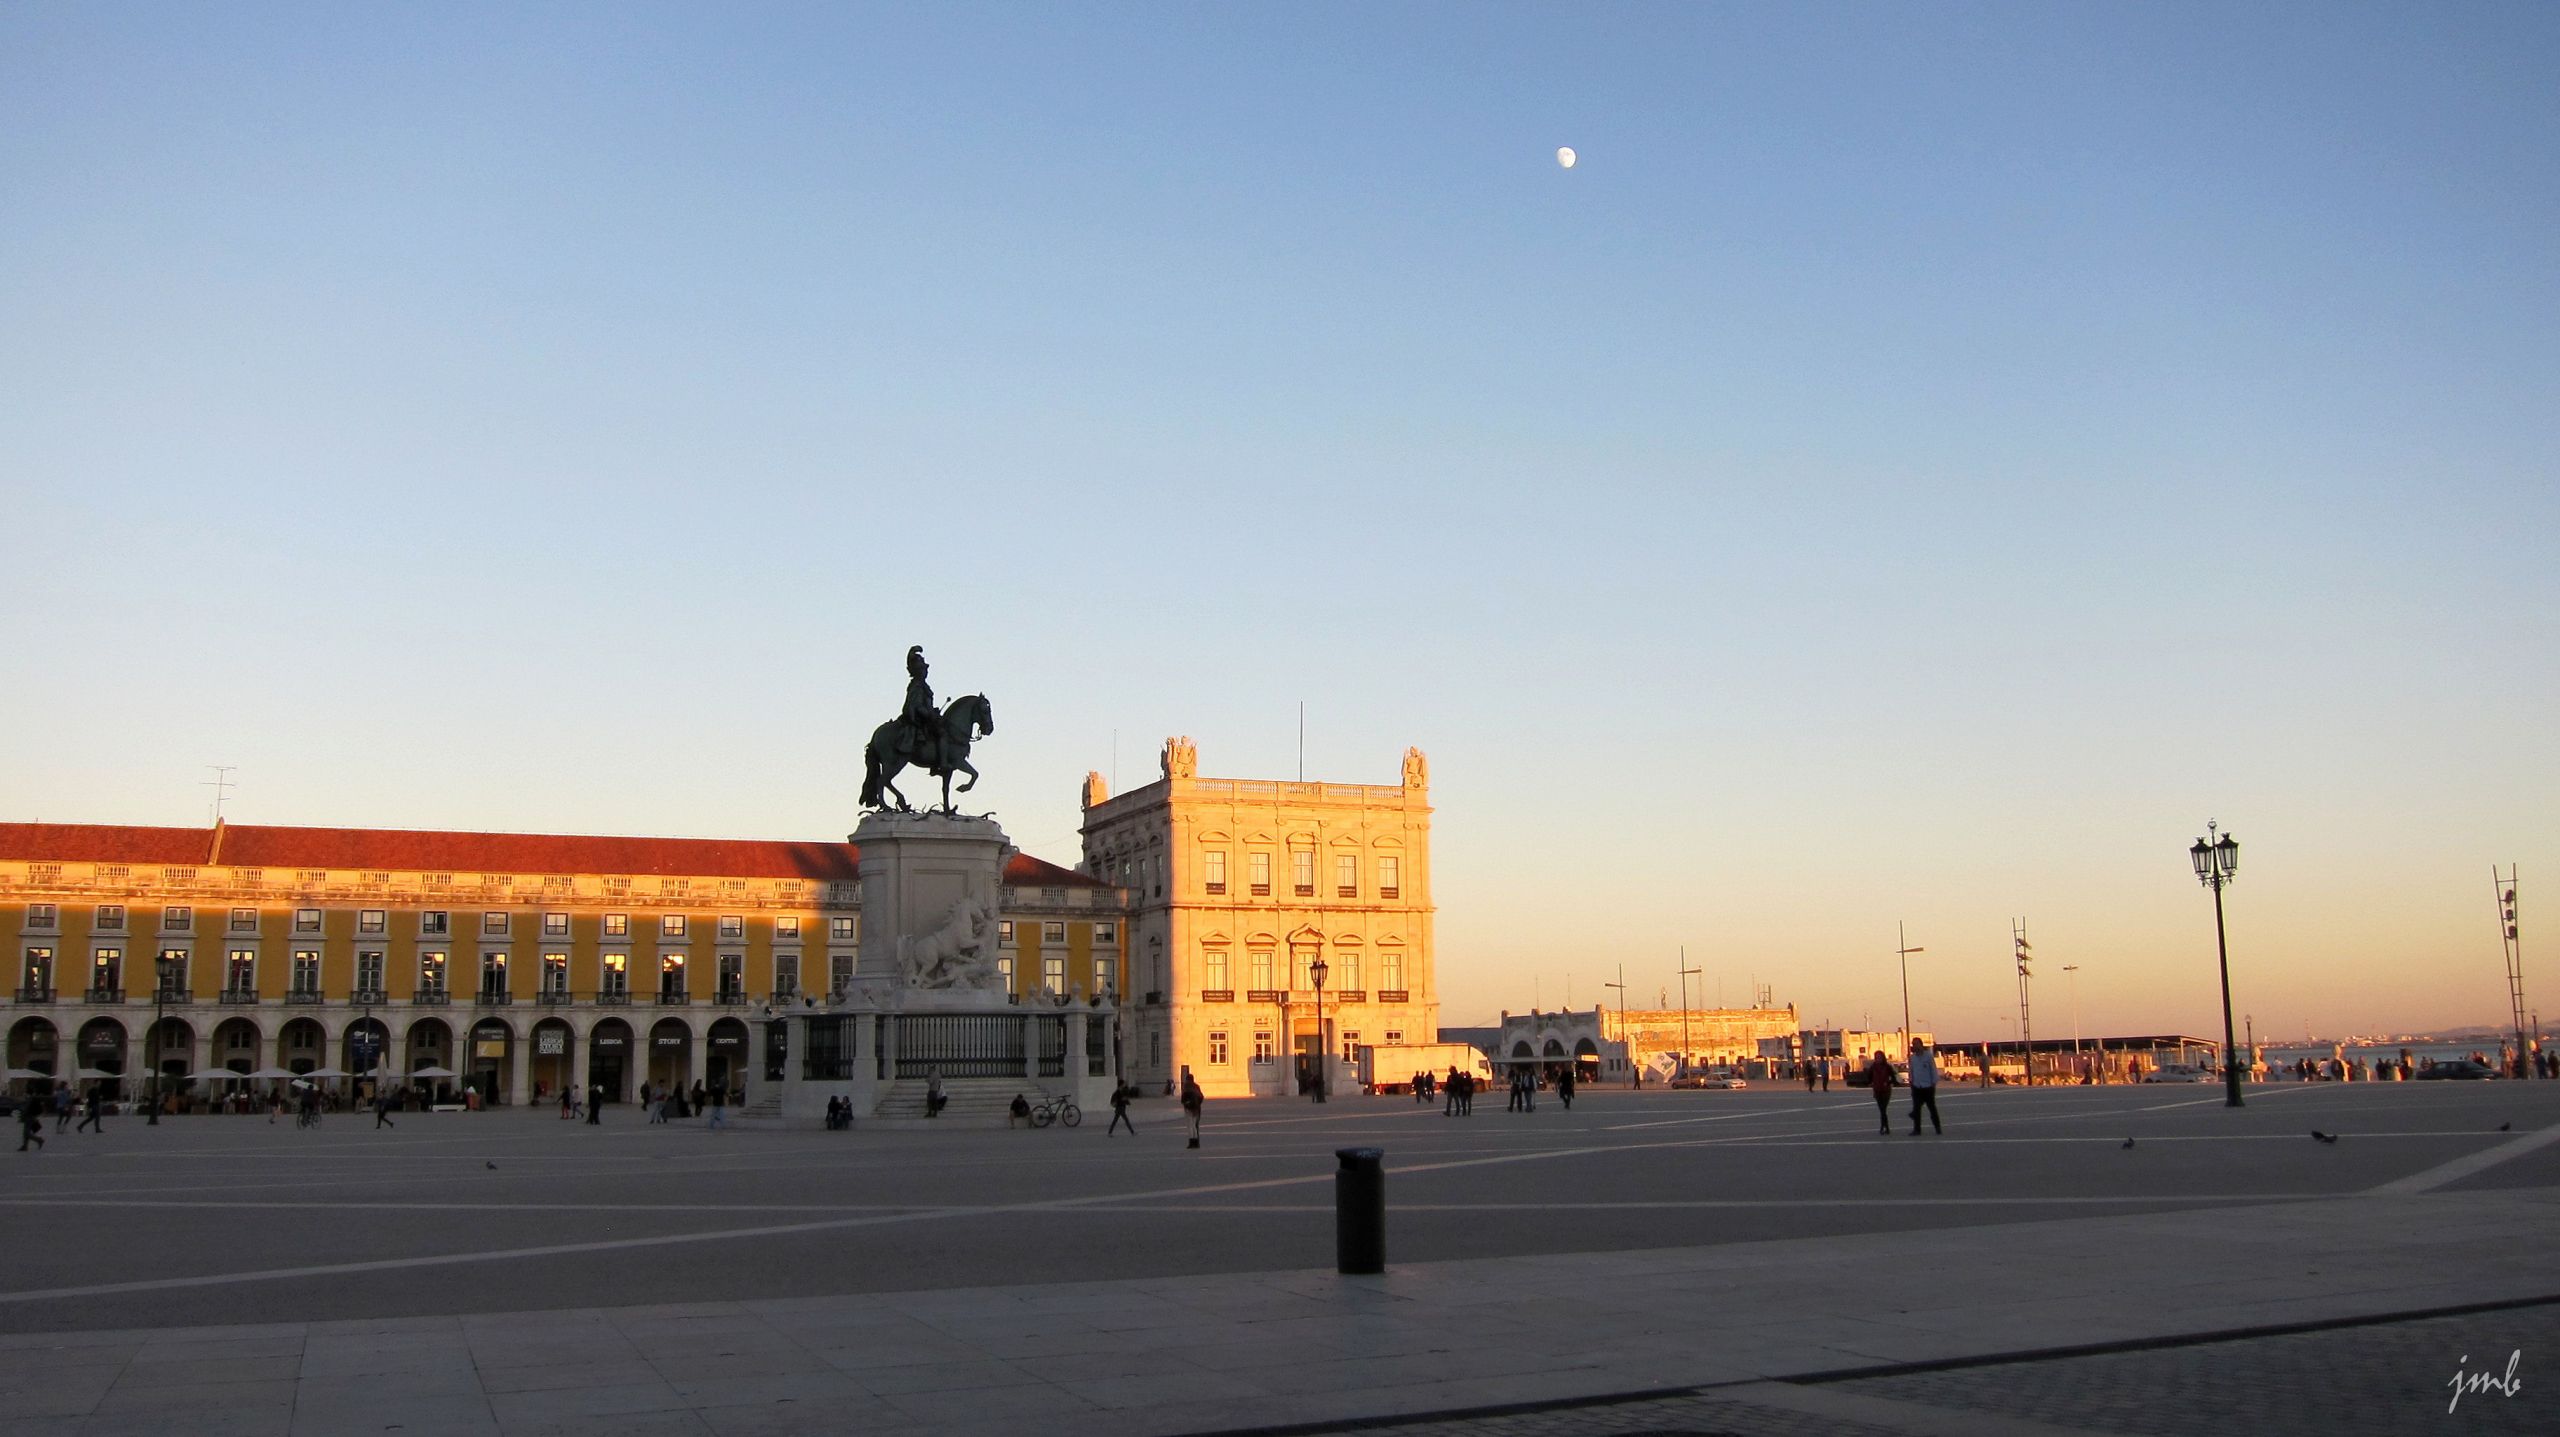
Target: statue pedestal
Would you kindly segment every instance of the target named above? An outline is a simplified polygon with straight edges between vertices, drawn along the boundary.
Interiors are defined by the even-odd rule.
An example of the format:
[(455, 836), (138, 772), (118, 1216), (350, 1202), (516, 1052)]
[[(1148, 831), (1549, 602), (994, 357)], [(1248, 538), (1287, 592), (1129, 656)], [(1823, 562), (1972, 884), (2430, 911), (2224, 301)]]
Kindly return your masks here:
[[(789, 1127), (819, 1126), (831, 1098), (849, 1103), (853, 1127), (1003, 1127), (1011, 1096), (1070, 1095), (1087, 1110), (1107, 1106), (1111, 1082), (1106, 1059), (1113, 1008), (1013, 1000), (997, 967), (1004, 869), (1016, 851), (994, 819), (942, 813), (880, 812), (867, 815), (851, 838), (859, 849), (860, 933), (856, 980), (839, 1004), (789, 1012), (781, 1100), (771, 1119)], [(923, 1103), (928, 1071), (940, 1072), (950, 1105), (940, 1118), (926, 1118)]]

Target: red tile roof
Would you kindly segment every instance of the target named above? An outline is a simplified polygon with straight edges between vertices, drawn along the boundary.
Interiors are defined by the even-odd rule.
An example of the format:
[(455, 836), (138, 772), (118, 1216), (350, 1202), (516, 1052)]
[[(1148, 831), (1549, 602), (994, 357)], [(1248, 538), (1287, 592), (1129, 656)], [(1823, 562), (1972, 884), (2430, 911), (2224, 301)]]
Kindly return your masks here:
[[(453, 871), (540, 874), (593, 874), (854, 880), (859, 851), (851, 843), (632, 837), (224, 825), (216, 860), (215, 830), (42, 823), (0, 823), (0, 860), (57, 861), (421, 872)], [(1104, 887), (1108, 884), (1019, 853), (1006, 868), (1005, 881), (1018, 885)]]

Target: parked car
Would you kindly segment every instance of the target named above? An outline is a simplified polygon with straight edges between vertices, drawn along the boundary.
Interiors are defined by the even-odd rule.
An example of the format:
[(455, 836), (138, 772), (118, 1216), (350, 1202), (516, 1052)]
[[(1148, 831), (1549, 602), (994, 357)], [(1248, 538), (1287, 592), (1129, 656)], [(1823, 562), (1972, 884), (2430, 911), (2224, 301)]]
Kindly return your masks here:
[(2500, 1074), (2491, 1066), (2465, 1059), (2439, 1061), (2430, 1066), (2418, 1068), (2413, 1077), (2420, 1080), (2489, 1080), (2499, 1078)]
[(2165, 1064), (2146, 1072), (2141, 1081), (2145, 1083), (2207, 1083), (2219, 1081), (2219, 1077), (2212, 1069), (2185, 1065)]

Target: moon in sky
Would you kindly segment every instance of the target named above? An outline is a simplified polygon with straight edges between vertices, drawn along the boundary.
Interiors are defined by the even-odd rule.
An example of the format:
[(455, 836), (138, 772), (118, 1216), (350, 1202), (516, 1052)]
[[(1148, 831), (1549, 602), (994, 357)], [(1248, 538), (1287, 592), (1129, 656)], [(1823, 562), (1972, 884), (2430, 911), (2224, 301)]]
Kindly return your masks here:
[(1556, 160), (1560, 167), (1568, 169), (1573, 168), (1577, 160), (1576, 152), (1571, 147), (1560, 147), (1556, 152)]

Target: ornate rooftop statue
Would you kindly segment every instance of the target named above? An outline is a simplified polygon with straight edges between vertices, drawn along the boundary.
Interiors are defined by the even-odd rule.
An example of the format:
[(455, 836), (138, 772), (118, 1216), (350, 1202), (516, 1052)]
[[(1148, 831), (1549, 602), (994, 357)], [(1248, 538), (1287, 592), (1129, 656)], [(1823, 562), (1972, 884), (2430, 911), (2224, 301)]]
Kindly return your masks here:
[(992, 707), (983, 695), (972, 694), (955, 699), (939, 713), (935, 710), (928, 665), (920, 645), (911, 647), (906, 657), (909, 680), (901, 715), (877, 728), (864, 749), (865, 773), (860, 799), (863, 808), (912, 808), (893, 781), (906, 767), (921, 767), (942, 781), (942, 810), (951, 811), (953, 773), (968, 775), (959, 792), (973, 788), (980, 774), (967, 760), (972, 741), (993, 732)]

